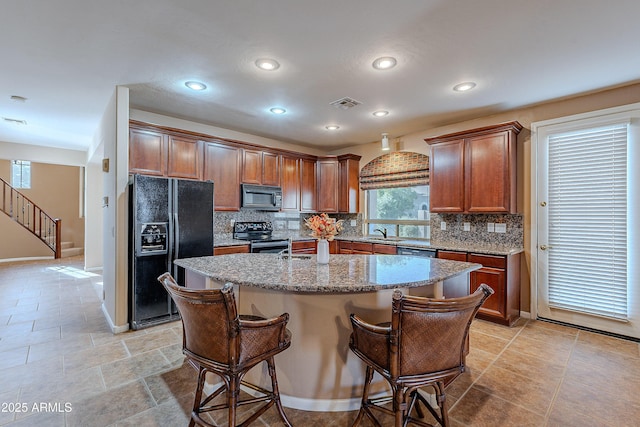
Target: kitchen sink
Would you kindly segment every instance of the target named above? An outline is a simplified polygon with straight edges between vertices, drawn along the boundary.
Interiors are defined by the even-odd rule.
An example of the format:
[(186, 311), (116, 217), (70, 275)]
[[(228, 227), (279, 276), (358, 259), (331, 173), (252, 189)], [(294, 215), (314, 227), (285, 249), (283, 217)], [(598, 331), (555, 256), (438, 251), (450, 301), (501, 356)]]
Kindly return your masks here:
[(402, 238), (398, 237), (389, 237), (383, 238), (385, 237), (368, 236), (367, 238), (372, 240), (385, 241), (398, 241), (403, 240)]

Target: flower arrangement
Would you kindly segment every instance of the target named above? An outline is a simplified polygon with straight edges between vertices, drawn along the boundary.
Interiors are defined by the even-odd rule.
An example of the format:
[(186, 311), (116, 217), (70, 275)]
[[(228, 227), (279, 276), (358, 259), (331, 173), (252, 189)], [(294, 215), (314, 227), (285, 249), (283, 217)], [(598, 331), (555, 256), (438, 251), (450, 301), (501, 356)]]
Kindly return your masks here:
[(336, 234), (343, 230), (343, 220), (336, 220), (335, 218), (331, 218), (325, 213), (313, 216), (305, 220), (305, 226), (312, 230), (311, 236), (318, 239), (325, 239), (332, 242)]

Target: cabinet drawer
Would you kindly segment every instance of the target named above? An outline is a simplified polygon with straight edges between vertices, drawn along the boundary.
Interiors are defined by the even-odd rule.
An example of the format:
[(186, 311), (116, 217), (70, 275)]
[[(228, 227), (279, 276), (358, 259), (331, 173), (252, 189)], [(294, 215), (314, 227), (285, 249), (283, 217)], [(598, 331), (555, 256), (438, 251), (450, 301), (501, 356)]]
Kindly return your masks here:
[(481, 264), (485, 267), (491, 267), (495, 268), (506, 269), (506, 257), (502, 256), (498, 256), (481, 254), (470, 253), (467, 258), (468, 262), (472, 262)]
[(467, 253), (465, 252), (448, 251), (444, 250), (439, 250), (437, 253), (437, 258), (458, 261), (467, 261)]
[(375, 254), (390, 254), (394, 255), (397, 254), (397, 250), (396, 246), (392, 245), (380, 244), (373, 244), (372, 247), (372, 252)]
[(309, 241), (298, 241), (292, 242), (292, 253), (315, 253), (316, 251), (317, 242), (314, 239)]
[(216, 255), (220, 255), (240, 253), (248, 253), (250, 252), (249, 247), (249, 245), (235, 245), (233, 246), (223, 246), (214, 248), (213, 254)]
[(354, 252), (361, 253), (372, 253), (372, 244), (370, 243), (358, 242), (352, 242), (352, 244), (351, 248)]

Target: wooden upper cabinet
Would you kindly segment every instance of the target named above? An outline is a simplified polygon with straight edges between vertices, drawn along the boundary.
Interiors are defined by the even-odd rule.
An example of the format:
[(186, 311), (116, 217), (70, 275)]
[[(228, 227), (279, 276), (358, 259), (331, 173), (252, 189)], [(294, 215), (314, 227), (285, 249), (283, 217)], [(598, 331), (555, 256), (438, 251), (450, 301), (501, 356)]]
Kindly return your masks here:
[(204, 180), (210, 180), (214, 182), (214, 202), (215, 210), (220, 211), (240, 211), (240, 172), (242, 168), (242, 150), (238, 148), (217, 143), (208, 142), (205, 146), (204, 153)]
[(243, 149), (243, 156), (242, 182), (249, 184), (262, 184), (262, 152), (253, 150)]
[(265, 185), (280, 186), (280, 155), (268, 152), (262, 152), (262, 168), (263, 172), (262, 179), (262, 184)]
[(338, 156), (340, 174), (339, 183), (339, 205), (338, 203), (339, 212), (346, 213), (357, 213), (359, 210), (359, 161), (361, 157), (356, 155)]
[(202, 180), (203, 174), (203, 158), (202, 154), (203, 146), (202, 142), (191, 138), (179, 137), (168, 134), (167, 143), (168, 158), (167, 177)]
[(430, 211), (438, 213), (466, 212), (473, 213), (515, 213), (517, 209), (516, 192), (516, 155), (517, 135), (522, 127), (517, 121), (503, 124), (425, 139), (431, 146), (430, 171)]
[(338, 212), (339, 206), (339, 163), (337, 159), (326, 159), (318, 160), (317, 165), (317, 187), (318, 185), (317, 210), (320, 212)]
[(167, 163), (166, 160), (165, 135), (160, 132), (130, 128), (129, 139), (129, 171), (132, 175), (137, 173), (146, 175), (165, 176)]
[(430, 212), (449, 213), (464, 212), (464, 140), (462, 139), (432, 145), (431, 149), (430, 166)]
[(280, 173), (279, 168), (280, 162), (279, 155), (272, 153), (255, 150), (243, 149), (243, 165), (242, 182), (249, 184), (267, 185), (280, 186)]
[(304, 212), (315, 212), (317, 204), (316, 164), (316, 160), (306, 159), (300, 159), (300, 180), (301, 184), (300, 193), (300, 210)]
[(292, 157), (282, 156), (281, 173), (282, 199), (282, 211), (300, 211), (300, 183), (301, 185), (299, 163), (300, 159)]

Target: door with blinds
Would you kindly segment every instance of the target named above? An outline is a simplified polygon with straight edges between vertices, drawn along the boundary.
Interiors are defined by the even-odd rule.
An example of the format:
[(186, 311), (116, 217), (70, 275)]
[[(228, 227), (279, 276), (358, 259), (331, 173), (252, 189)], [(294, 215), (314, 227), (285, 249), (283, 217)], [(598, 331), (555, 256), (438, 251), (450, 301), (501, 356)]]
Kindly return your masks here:
[(536, 143), (538, 167), (536, 204), (538, 225), (537, 229), (536, 266), (537, 310), (538, 317), (567, 323), (626, 336), (640, 338), (640, 306), (638, 302), (640, 289), (640, 277), (632, 261), (637, 261), (640, 249), (637, 245), (638, 229), (633, 213), (638, 211), (635, 193), (639, 192), (640, 181), (632, 181), (638, 174), (634, 169), (631, 157), (638, 157), (638, 149), (630, 147), (631, 123), (628, 117), (610, 117), (577, 121), (541, 127), (537, 132)]

